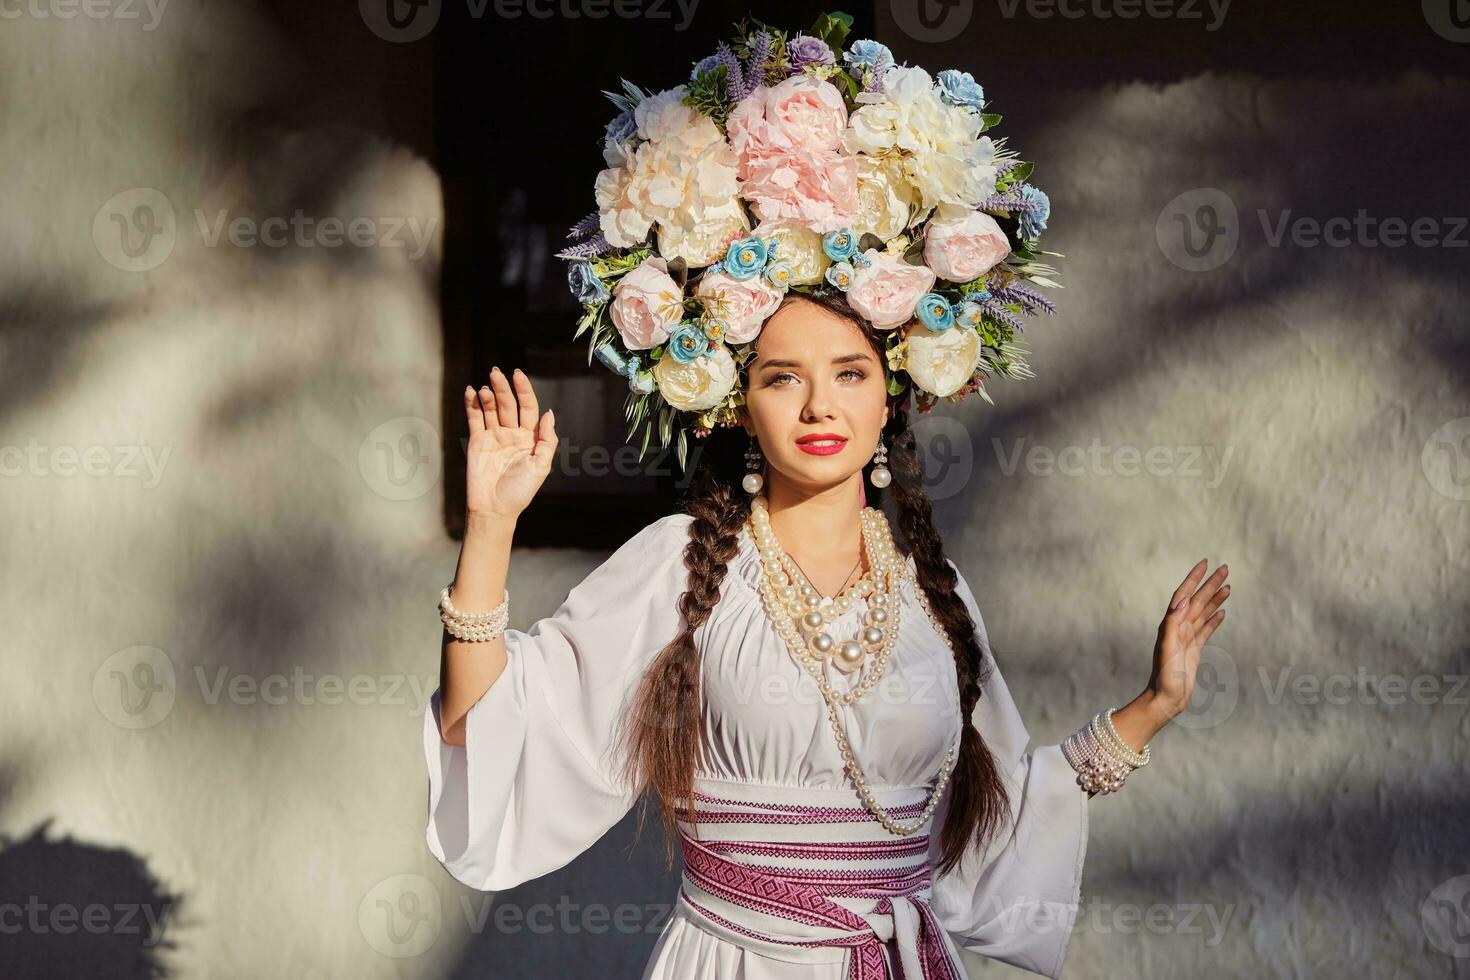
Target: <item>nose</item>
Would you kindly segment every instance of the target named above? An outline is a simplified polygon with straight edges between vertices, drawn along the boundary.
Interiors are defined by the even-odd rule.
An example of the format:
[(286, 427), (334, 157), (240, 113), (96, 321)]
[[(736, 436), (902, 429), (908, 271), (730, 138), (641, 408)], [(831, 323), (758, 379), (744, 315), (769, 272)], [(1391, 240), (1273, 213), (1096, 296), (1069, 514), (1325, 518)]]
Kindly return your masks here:
[(819, 381), (813, 381), (808, 388), (808, 396), (803, 407), (803, 421), (808, 423), (834, 418), (829, 391), (824, 383)]

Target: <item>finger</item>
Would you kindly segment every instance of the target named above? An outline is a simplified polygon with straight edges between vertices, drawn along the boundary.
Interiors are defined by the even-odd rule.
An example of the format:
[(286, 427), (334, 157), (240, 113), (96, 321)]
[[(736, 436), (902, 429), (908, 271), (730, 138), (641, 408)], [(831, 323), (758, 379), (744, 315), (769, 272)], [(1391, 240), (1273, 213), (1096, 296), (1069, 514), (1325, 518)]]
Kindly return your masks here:
[(1215, 612), (1229, 596), (1231, 587), (1227, 584), (1217, 589), (1198, 615), (1192, 618), (1197, 620), (1207, 618)]
[(491, 385), (495, 400), (495, 408), (500, 425), (509, 428), (515, 428), (519, 426), (518, 414), (515, 401), (515, 396), (511, 389), (507, 379), (497, 366), (491, 371)]
[(1196, 591), (1188, 604), (1191, 619), (1198, 619), (1205, 604), (1224, 583), (1228, 575), (1228, 564), (1222, 564)]
[(481, 410), (483, 425), (488, 430), (495, 430), (498, 426), (492, 391), (488, 386), (483, 386), (476, 392), (476, 398)]
[(1202, 647), (1223, 621), (1226, 614), (1226, 610), (1220, 609), (1207, 621), (1194, 638), (1191, 645)]
[(485, 421), (483, 412), (479, 404), (478, 398), (473, 387), (468, 385), (464, 391), (463, 399), (469, 430), (472, 435), (485, 429)]
[(539, 411), (539, 406), (528, 376), (518, 368), (513, 371), (513, 385), (519, 404), (519, 416), (518, 423), (521, 428), (534, 429), (538, 421)]
[(1201, 559), (1191, 570), (1174, 592), (1171, 598), (1170, 609), (1171, 613), (1176, 612), (1183, 607), (1185, 598), (1193, 592), (1198, 577), (1202, 575), (1207, 563), (1206, 559)]
[(554, 415), (552, 410), (548, 409), (538, 422), (535, 430), (536, 440), (532, 450), (532, 458), (544, 471), (548, 471), (554, 458), (557, 445), (559, 440), (554, 427)]

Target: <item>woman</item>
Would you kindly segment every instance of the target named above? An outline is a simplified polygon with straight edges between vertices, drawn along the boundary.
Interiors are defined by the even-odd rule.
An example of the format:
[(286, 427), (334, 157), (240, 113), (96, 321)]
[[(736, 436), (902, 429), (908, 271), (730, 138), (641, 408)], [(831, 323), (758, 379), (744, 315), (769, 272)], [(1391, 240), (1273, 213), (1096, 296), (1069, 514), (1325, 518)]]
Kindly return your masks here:
[[(647, 787), (684, 851), (680, 900), (644, 973), (647, 978), (963, 977), (958, 946), (1051, 977), (1059, 976), (1078, 903), (1091, 791), (1115, 789), (1157, 732), (1189, 703), (1201, 647), (1223, 620), (1227, 569), (1197, 564), (1176, 590), (1159, 628), (1150, 678), (1138, 697), (1060, 744), (1026, 751), (1029, 736), (993, 659), (974, 595), (944, 551), (922, 489), (903, 396), (888, 395), (879, 334), (840, 297), (791, 293), (762, 327), (745, 383), (746, 429), (705, 447), (686, 509), (647, 525), (575, 589), (556, 613), (522, 632), (471, 619), (503, 602), (514, 524), (548, 474), (558, 441), (551, 411), (541, 414), (532, 386), (521, 372), (464, 396), (470, 426), (467, 533), (445, 614), (445, 637), (440, 683), (424, 725), (431, 790), (428, 846), (453, 876), (476, 889), (502, 890), (567, 864), (622, 818)], [(896, 537), (866, 497), (865, 480), (887, 486), (889, 452)], [(759, 480), (741, 476), (744, 444), (765, 458)]]

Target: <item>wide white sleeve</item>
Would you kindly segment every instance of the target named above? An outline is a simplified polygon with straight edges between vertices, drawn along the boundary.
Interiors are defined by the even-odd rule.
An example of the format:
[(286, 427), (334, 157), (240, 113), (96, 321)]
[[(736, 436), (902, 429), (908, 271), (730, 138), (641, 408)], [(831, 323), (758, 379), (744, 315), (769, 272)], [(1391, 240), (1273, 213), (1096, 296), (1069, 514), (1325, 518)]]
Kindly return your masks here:
[[(990, 674), (971, 718), (995, 757), (1010, 794), (1012, 823), (1001, 829), (983, 852), (973, 850), (947, 874), (934, 879), (931, 907), (956, 944), (973, 952), (1057, 980), (1077, 915), (1088, 830), (1088, 793), (1077, 784), (1077, 775), (1056, 743), (1025, 751), (1031, 738), (992, 654), (982, 617), (968, 584), (961, 575), (957, 587), (975, 623), (979, 640)], [(937, 864), (939, 832), (948, 809), (948, 793), (937, 809), (931, 840), (931, 857)]]
[(427, 841), (430, 851), (456, 879), (478, 890), (501, 891), (564, 866), (596, 842), (631, 809), (636, 797), (614, 783), (619, 757), (612, 740), (618, 719), (648, 664), (682, 627), (676, 603), (688, 584), (682, 556), (692, 516), (673, 513), (644, 527), (574, 588), (553, 614), (524, 630), (505, 631), (508, 662), (503, 672), (466, 715), (464, 748), (443, 741), (440, 725), (442, 689), (435, 688), (424, 716), (423, 735), (429, 779)]

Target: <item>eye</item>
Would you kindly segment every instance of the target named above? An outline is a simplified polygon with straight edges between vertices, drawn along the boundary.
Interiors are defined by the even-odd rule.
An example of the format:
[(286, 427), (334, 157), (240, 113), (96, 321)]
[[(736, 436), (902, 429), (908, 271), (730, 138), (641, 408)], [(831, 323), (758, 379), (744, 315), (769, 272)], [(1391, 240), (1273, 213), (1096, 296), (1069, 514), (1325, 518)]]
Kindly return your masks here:
[(850, 368), (840, 373), (839, 377), (844, 377), (852, 374), (858, 382), (866, 378), (866, 373), (860, 369), (854, 368)]

